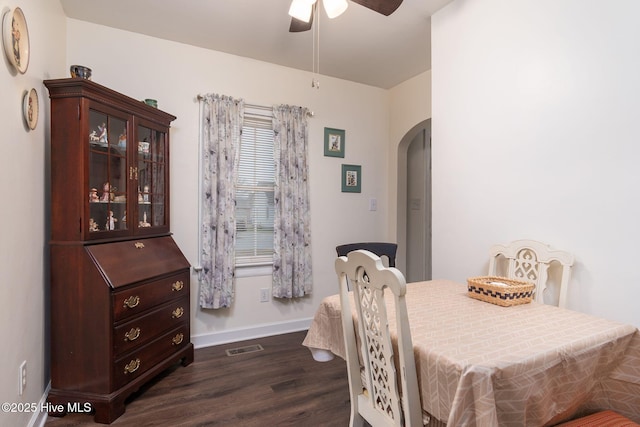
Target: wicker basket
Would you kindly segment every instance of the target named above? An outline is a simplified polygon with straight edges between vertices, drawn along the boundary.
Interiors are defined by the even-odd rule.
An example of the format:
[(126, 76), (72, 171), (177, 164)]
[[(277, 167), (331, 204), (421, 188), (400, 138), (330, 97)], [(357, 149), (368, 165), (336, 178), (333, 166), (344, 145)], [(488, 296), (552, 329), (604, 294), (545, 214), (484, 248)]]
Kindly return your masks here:
[(476, 277), (468, 278), (468, 293), (470, 297), (487, 302), (502, 306), (509, 306), (530, 303), (533, 297), (535, 287), (534, 283), (502, 277), (491, 276)]

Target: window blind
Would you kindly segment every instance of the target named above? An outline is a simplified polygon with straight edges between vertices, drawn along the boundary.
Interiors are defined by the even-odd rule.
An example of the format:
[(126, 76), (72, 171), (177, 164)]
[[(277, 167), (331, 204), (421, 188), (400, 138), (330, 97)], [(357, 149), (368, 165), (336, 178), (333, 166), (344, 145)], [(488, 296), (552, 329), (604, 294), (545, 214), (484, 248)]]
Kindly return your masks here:
[(241, 143), (239, 157), (239, 168), (236, 186), (236, 265), (247, 265), (266, 264), (272, 262), (274, 236), (274, 187), (275, 183), (274, 138), (271, 113), (256, 112), (251, 109), (246, 109), (241, 136)]

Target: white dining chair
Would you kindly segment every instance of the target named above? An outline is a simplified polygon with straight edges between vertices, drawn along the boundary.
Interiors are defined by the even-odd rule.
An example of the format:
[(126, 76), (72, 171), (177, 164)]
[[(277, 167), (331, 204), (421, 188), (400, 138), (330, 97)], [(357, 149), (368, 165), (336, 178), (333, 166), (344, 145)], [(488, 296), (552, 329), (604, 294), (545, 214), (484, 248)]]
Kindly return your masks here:
[(507, 259), (506, 277), (514, 279), (529, 281), (535, 283), (535, 302), (545, 303), (544, 295), (549, 283), (549, 274), (548, 270), (551, 264), (557, 262), (561, 267), (562, 271), (559, 286), (558, 306), (565, 308), (567, 303), (567, 294), (571, 271), (574, 261), (573, 255), (565, 251), (551, 249), (548, 245), (537, 241), (522, 239), (504, 245), (500, 244), (490, 247), (489, 270), (489, 276), (496, 276), (501, 275), (497, 268), (501, 257)]
[[(395, 268), (385, 268), (379, 256), (365, 250), (357, 250), (336, 259), (335, 268), (339, 278), (342, 322), (345, 344), (351, 404), (350, 427), (364, 426), (366, 422), (373, 426), (415, 427), (422, 426), (422, 415), (413, 349), (405, 301), (406, 283), (402, 273)], [(397, 359), (395, 357), (387, 319), (387, 302), (384, 295), (387, 291), (393, 294), (397, 334)], [(353, 285), (353, 299), (355, 303), (355, 313), (352, 309), (347, 280)], [(357, 340), (354, 323), (357, 324), (359, 340)], [(399, 366), (395, 366), (395, 360), (399, 360)], [(357, 341), (361, 346), (358, 352)], [(362, 359), (361, 366), (359, 353)]]

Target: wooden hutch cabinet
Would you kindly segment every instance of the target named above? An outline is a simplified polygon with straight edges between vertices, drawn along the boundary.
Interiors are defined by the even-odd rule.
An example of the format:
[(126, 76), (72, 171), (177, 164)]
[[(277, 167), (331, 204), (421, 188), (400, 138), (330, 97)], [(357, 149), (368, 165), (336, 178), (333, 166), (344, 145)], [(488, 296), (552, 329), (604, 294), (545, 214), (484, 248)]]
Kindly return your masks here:
[(125, 399), (160, 372), (180, 361), (185, 367), (193, 361), (193, 346), (190, 340), (190, 265), (171, 236), (169, 218), (169, 128), (174, 116), (85, 79), (70, 78), (44, 81), (51, 99), (51, 237), (50, 245), (51, 357), (51, 389), (47, 399), (52, 405), (75, 408), (91, 403), (96, 422), (111, 423), (125, 411)]

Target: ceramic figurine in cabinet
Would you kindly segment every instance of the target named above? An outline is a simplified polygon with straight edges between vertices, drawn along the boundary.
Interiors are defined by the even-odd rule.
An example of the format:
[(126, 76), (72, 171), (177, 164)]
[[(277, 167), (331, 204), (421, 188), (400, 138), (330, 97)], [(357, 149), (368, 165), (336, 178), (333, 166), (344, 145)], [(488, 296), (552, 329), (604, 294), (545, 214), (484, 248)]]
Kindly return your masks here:
[(115, 230), (115, 224), (118, 220), (118, 219), (114, 217), (113, 211), (109, 211), (109, 215), (107, 219), (106, 227), (104, 227), (108, 230)]
[(107, 132), (107, 128), (105, 123), (102, 123), (102, 125), (98, 126), (99, 135), (98, 137), (99, 143), (103, 144), (107, 144), (108, 142)]
[(89, 231), (92, 232), (99, 231), (99, 229), (98, 224), (93, 220), (95, 219), (91, 218), (89, 220)]
[(109, 182), (107, 182), (103, 184), (103, 192), (100, 199), (101, 202), (109, 202), (111, 199), (112, 189)]
[(149, 201), (149, 186), (147, 185), (146, 184), (143, 188), (143, 201), (146, 203), (150, 202)]
[(120, 136), (119, 135), (118, 147), (125, 150), (127, 142), (126, 128)]
[(103, 191), (100, 200), (102, 202), (108, 202), (109, 200), (110, 188), (110, 184), (107, 182), (103, 184)]
[(91, 203), (95, 203), (100, 201), (96, 188), (91, 188), (89, 195), (89, 202)]
[(139, 227), (143, 228), (150, 227), (151, 227), (151, 224), (147, 222), (147, 215), (145, 211), (143, 215), (143, 220), (139, 222)]

